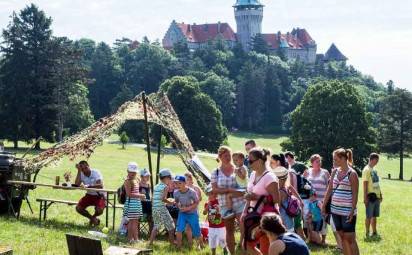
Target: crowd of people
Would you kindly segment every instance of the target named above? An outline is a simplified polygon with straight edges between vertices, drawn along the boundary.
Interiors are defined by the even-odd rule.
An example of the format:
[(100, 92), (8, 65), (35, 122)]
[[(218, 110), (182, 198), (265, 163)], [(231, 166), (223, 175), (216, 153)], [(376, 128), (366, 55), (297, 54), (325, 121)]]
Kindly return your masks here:
[[(149, 244), (154, 243), (160, 230), (166, 229), (170, 244), (182, 248), (183, 231), (190, 247), (194, 239), (198, 248), (204, 248), (206, 239), (213, 255), (219, 246), (223, 249), (224, 254), (235, 254), (236, 246), (245, 254), (310, 254), (307, 242), (326, 247), (326, 238), (329, 224), (336, 239), (336, 248), (347, 254), (359, 254), (356, 236), (357, 208), (359, 188), (359, 176), (353, 168), (353, 155), (351, 150), (342, 148), (333, 151), (333, 168), (329, 171), (322, 168), (322, 157), (316, 153), (309, 158), (310, 166), (298, 161), (292, 152), (274, 154), (257, 146), (254, 140), (245, 142), (246, 153), (234, 152), (227, 146), (221, 146), (218, 151), (218, 166), (211, 174), (211, 182), (206, 188), (207, 201), (201, 206), (202, 195), (201, 190), (194, 182), (192, 174), (188, 172), (183, 175), (174, 175), (170, 169), (162, 169), (159, 173), (160, 181), (155, 187), (151, 198), (149, 180), (150, 174), (146, 169), (140, 170), (135, 162), (129, 162), (127, 169), (127, 177), (124, 183), (125, 197), (123, 218), (127, 219), (122, 224), (126, 225), (127, 238), (132, 243), (139, 242), (139, 220), (144, 216), (149, 220), (151, 230)], [(380, 204), (383, 198), (379, 183), (379, 177), (375, 167), (379, 160), (379, 155), (373, 152), (363, 172), (363, 189), (366, 212), (365, 224), (367, 236), (370, 236), (370, 229), (372, 225), (372, 236), (377, 236), (377, 218), (380, 212)], [(104, 208), (104, 196), (89, 192), (80, 200), (76, 209), (82, 215), (88, 218), (93, 226), (98, 224), (98, 217)], [(84, 160), (78, 164), (76, 184), (96, 188), (103, 187), (102, 175), (96, 170), (92, 170)], [(199, 213), (199, 206), (208, 224), (207, 228), (202, 228)], [(86, 207), (94, 205), (96, 210), (93, 215), (86, 212)], [(234, 234), (239, 231), (239, 239), (237, 243)]]

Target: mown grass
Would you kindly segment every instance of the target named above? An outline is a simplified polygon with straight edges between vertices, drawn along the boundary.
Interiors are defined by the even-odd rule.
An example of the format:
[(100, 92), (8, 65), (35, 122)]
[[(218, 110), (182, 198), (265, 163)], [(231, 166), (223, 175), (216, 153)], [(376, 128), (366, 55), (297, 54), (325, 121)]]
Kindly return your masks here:
[[(85, 219), (77, 215), (73, 207), (62, 205), (52, 205), (48, 211), (48, 220), (39, 224), (38, 219), (39, 206), (35, 198), (44, 197), (57, 198), (71, 200), (78, 200), (84, 192), (74, 191), (65, 191), (39, 187), (31, 192), (29, 198), (35, 213), (31, 214), (25, 202), (22, 207), (22, 214), (20, 220), (5, 216), (0, 216), (0, 246), (5, 245), (11, 246), (16, 254), (68, 254), (65, 236), (66, 233), (71, 233), (88, 236), (87, 231), (90, 230)], [(359, 203), (359, 214), (357, 228), (358, 238), (361, 254), (411, 254), (411, 247), (412, 205), (410, 198), (412, 197), (411, 182), (404, 182), (383, 179), (382, 184), (384, 199), (381, 210), (382, 216), (379, 220), (379, 231), (381, 235), (381, 240), (365, 240), (364, 235), (364, 208), (361, 199)], [(103, 174), (105, 187), (115, 189), (121, 184), (124, 177), (127, 162), (136, 161), (142, 167), (147, 166), (147, 156), (145, 150), (130, 145), (123, 151), (120, 145), (106, 143), (102, 146), (97, 148), (95, 153), (89, 160), (91, 166), (100, 170)], [(279, 143), (285, 137), (264, 136), (242, 133), (229, 136), (229, 145), (235, 150), (243, 150), (243, 144), (246, 138), (253, 138), (262, 146), (272, 148), (273, 152), (280, 151)], [(43, 183), (53, 183), (55, 175), (61, 175), (70, 169), (75, 176), (74, 163), (65, 158), (59, 165), (45, 168), (41, 171), (37, 181)], [(154, 254), (210, 254), (209, 250), (198, 251), (192, 250), (177, 251), (163, 240), (158, 241), (154, 247)], [(169, 167), (176, 173), (181, 173), (186, 170), (176, 155), (165, 155), (161, 160), (161, 167)], [(383, 156), (379, 167), (383, 176), (390, 172), (394, 176), (398, 176), (399, 160), (388, 160)], [(126, 245), (126, 240), (115, 233), (110, 233), (108, 238), (102, 240), (104, 250), (110, 245)], [(327, 241), (332, 245), (328, 248), (311, 247), (313, 254), (338, 254), (333, 247), (334, 241), (330, 232)], [(216, 166), (216, 160), (212, 157), (200, 157), (209, 170)], [(408, 159), (405, 163), (405, 178), (411, 178), (412, 160)], [(116, 223), (119, 223), (121, 213), (118, 209)], [(154, 152), (153, 157), (154, 169), (156, 156)], [(47, 148), (47, 143), (42, 146)]]

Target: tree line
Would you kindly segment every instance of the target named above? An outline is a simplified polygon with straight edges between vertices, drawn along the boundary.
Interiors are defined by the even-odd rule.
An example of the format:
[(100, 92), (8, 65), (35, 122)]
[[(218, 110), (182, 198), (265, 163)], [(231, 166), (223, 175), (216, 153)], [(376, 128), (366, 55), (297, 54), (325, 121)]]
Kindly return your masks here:
[[(183, 42), (177, 43), (172, 50), (165, 50), (158, 41), (150, 42), (146, 37), (140, 42), (125, 38), (118, 39), (111, 45), (85, 38), (73, 41), (68, 38), (53, 36), (52, 19), (32, 3), (18, 13), (12, 13), (10, 23), (2, 32), (0, 67), (0, 138), (12, 140), (17, 148), (19, 141), (31, 141), (40, 137), (49, 142), (59, 141), (91, 124), (95, 120), (111, 114), (123, 103), (144, 90), (147, 94), (161, 90), (168, 95), (194, 148), (213, 151), (227, 139), (228, 130), (235, 129), (254, 132), (291, 134), (289, 147), (306, 156), (304, 134), (312, 134), (315, 129), (322, 134), (322, 130), (316, 125), (336, 116), (337, 111), (347, 111), (358, 105), (359, 115), (343, 113), (342, 121), (348, 122), (344, 126), (350, 126), (350, 117), (362, 119), (352, 123), (363, 126), (355, 136), (360, 138), (356, 141), (366, 143), (365, 153), (373, 149), (396, 153), (411, 151), (411, 113), (407, 110), (410, 105), (410, 92), (396, 88), (391, 81), (385, 86), (343, 62), (326, 62), (318, 61), (314, 64), (306, 64), (298, 60), (287, 60), (283, 52), (270, 53), (264, 40), (257, 34), (252, 43), (252, 51), (246, 53), (239, 44), (229, 49), (223, 40), (209, 41), (206, 46), (193, 51)], [(125, 124), (120, 132), (126, 132), (132, 141), (142, 141), (142, 123), (130, 122)], [(342, 104), (335, 107), (335, 97), (329, 97), (330, 93), (337, 95)], [(342, 94), (348, 93), (346, 98), (335, 91), (342, 87)], [(319, 120), (309, 126), (311, 118)], [(400, 128), (390, 128), (395, 122)], [(304, 104), (310, 104), (309, 108), (305, 110)], [(156, 134), (152, 132), (153, 142)], [(351, 146), (341, 142), (342, 146)], [(344, 92), (347, 87), (350, 91)]]

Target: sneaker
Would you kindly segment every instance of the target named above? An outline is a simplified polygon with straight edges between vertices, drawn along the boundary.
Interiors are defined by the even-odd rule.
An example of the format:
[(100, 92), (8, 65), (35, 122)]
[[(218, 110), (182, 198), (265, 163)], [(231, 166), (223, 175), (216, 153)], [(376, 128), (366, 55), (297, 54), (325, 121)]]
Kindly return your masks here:
[(371, 236), (371, 237), (375, 237), (379, 236), (377, 232), (373, 232)]
[(235, 212), (234, 214), (233, 210), (229, 210), (227, 211), (226, 211), (224, 215), (223, 214), (222, 219), (230, 219), (234, 217), (235, 217)]

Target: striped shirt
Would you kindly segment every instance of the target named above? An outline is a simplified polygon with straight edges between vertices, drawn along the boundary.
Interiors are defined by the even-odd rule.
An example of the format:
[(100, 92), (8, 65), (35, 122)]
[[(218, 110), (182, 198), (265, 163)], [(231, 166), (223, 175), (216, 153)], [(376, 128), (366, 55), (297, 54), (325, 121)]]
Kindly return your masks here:
[(320, 169), (319, 173), (315, 175), (313, 170), (311, 167), (308, 172), (308, 177), (307, 179), (311, 182), (312, 186), (312, 187), (316, 192), (317, 199), (320, 201), (323, 201), (327, 188), (329, 179), (329, 175), (328, 171), (324, 169)]
[(167, 187), (167, 185), (161, 182), (154, 187), (153, 196), (153, 207), (161, 207), (165, 206), (164, 202), (162, 201), (163, 199), (163, 195), (164, 191)]
[[(351, 168), (349, 168), (348, 173), (344, 176), (342, 180), (337, 179), (340, 171), (342, 170), (338, 169), (333, 180), (333, 193), (331, 203), (331, 210), (332, 214), (344, 216), (349, 216), (352, 209), (352, 189), (351, 184), (349, 179), (349, 175), (355, 171)], [(356, 215), (356, 208), (353, 214)]]

